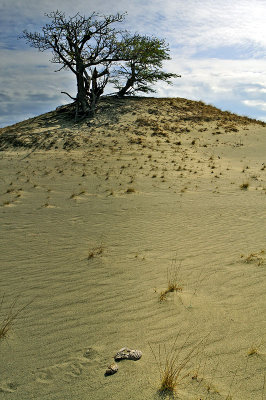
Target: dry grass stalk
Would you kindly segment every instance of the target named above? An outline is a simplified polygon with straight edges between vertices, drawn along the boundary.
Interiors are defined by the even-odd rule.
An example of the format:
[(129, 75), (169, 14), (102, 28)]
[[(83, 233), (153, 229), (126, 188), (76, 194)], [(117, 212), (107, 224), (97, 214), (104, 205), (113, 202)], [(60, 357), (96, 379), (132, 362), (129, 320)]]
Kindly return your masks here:
[(260, 351), (259, 353), (260, 346), (261, 347), (263, 346), (262, 339), (261, 339), (259, 344), (257, 345), (253, 344), (249, 349), (248, 352), (248, 356), (250, 356), (259, 355)]
[(15, 299), (2, 317), (2, 312), (4, 301), (4, 297), (3, 295), (0, 305), (0, 340), (6, 338), (14, 322), (18, 316), (31, 302), (20, 308), (16, 308), (16, 303), (17, 305), (18, 298)]
[(264, 374), (263, 384), (262, 389), (262, 400), (264, 400), (265, 385), (266, 381), (266, 374)]

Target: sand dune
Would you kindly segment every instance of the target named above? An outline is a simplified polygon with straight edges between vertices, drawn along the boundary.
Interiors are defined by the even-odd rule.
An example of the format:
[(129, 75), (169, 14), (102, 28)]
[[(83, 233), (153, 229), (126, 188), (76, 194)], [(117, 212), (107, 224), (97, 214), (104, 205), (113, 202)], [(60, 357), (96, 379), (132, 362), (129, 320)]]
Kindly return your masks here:
[[(18, 400), (41, 399), (146, 400), (159, 398), (160, 375), (153, 353), (158, 356), (160, 347), (162, 362), (166, 351), (176, 342), (174, 348), (181, 355), (197, 347), (181, 374), (175, 397), (182, 399), (217, 399), (260, 400), (266, 397), (265, 379), (266, 285), (265, 224), (266, 162), (265, 155), (266, 129), (265, 124), (216, 109), (203, 103), (180, 99), (135, 98), (122, 100), (106, 98), (101, 101), (99, 112), (93, 120), (73, 121), (71, 106), (64, 106), (54, 111), (0, 130), (0, 207), (1, 219), (0, 242), (1, 265), (0, 296), (3, 300), (0, 310), (0, 324), (7, 315), (27, 305), (14, 319), (6, 336), (0, 339), (0, 398)], [(144, 356), (138, 361), (125, 360), (118, 363), (119, 370), (115, 375), (106, 377), (104, 373), (116, 352), (124, 346), (141, 350)], [(169, 276), (172, 272), (179, 290), (168, 292), (160, 302), (160, 294), (167, 289)]]

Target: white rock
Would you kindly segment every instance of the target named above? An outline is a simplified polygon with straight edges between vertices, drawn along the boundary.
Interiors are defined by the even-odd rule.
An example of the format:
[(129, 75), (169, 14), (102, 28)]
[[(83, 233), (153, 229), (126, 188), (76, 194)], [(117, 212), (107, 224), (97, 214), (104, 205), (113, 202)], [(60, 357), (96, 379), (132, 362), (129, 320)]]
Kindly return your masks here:
[(114, 358), (116, 361), (124, 359), (135, 360), (133, 361), (139, 360), (142, 356), (142, 352), (139, 350), (132, 350), (128, 348), (124, 347), (118, 351), (114, 357)]
[(105, 375), (111, 375), (115, 374), (118, 370), (118, 365), (115, 363), (113, 363), (109, 365), (106, 370)]

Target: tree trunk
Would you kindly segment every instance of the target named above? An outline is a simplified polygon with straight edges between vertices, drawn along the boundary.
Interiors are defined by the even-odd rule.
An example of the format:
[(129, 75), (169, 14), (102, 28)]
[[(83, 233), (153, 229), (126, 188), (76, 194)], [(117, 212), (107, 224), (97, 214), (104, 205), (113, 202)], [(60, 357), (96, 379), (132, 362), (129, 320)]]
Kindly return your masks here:
[(91, 78), (91, 82), (90, 101), (90, 110), (91, 116), (94, 116), (96, 109), (96, 107), (100, 97), (103, 93), (104, 89), (104, 87), (100, 86), (102, 85), (98, 86), (97, 79), (105, 73), (98, 74), (98, 72), (96, 68), (95, 67)]
[(128, 79), (125, 86), (118, 92), (118, 96), (120, 97), (124, 97), (124, 96), (131, 87), (133, 87), (134, 81), (134, 80), (132, 77)]
[(81, 72), (79, 72), (77, 76), (77, 99), (79, 111), (81, 111), (84, 115), (88, 110), (88, 106), (87, 95), (86, 91), (84, 78), (83, 75), (83, 71)]
[(132, 89), (136, 79), (135, 67), (135, 64), (133, 63), (131, 63), (131, 74), (130, 78), (128, 78), (126, 83), (124, 87), (118, 91), (118, 97), (123, 97), (132, 86)]
[(85, 68), (84, 67), (83, 62), (81, 59), (77, 59), (76, 70), (77, 90), (77, 97), (76, 95), (77, 100), (76, 115), (76, 119), (80, 114), (82, 115), (86, 115), (88, 111), (89, 107), (87, 95), (87, 91), (85, 82), (84, 73)]

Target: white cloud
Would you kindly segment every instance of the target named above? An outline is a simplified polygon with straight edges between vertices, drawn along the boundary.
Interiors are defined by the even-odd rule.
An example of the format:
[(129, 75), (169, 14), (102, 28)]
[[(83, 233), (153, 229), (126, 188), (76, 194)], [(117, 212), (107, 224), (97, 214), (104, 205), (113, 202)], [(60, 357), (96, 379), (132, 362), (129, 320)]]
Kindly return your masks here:
[(116, 0), (99, 0), (95, 2), (91, 0), (46, 0), (39, 1), (33, 0), (10, 0), (3, 3), (0, 7), (2, 17), (11, 27), (11, 23), (26, 22), (27, 28), (32, 29), (34, 23), (38, 27), (43, 18), (43, 14), (57, 9), (65, 11), (67, 15), (72, 15), (78, 12), (88, 15), (94, 10), (104, 14), (128, 11), (127, 26), (131, 29), (151, 33), (168, 38), (168, 40), (187, 46), (189, 52), (199, 47), (204, 48), (233, 45), (238, 45), (243, 48), (252, 43), (255, 49), (259, 46), (266, 47), (265, 23), (266, 17), (266, 5), (264, 0), (204, 0), (200, 1), (196, 0), (148, 0), (144, 2), (140, 0), (124, 0), (118, 4)]
[(257, 94), (264, 93), (262, 94), (266, 93), (266, 88), (253, 87), (251, 88), (247, 88), (245, 89), (246, 93), (252, 93)]
[[(165, 5), (167, 25), (172, 34), (179, 32), (178, 41), (189, 47), (199, 47), (204, 48), (233, 45), (239, 45), (243, 47), (252, 42), (255, 46), (260, 45), (264, 47), (266, 44), (265, 25), (266, 13), (266, 5), (264, 1), (254, 0), (218, 0), (214, 1), (210, 0), (205, 0), (200, 2), (196, 0), (180, 1), (175, 2), (171, 0), (166, 0)], [(177, 21), (181, 23), (181, 27), (177, 25)]]
[(51, 54), (43, 52), (39, 52), (29, 48), (29, 49), (21, 51), (1, 50), (0, 71), (4, 71), (5, 73), (0, 74), (0, 86), (2, 89), (2, 93), (7, 93), (10, 95), (15, 91), (17, 97), (20, 93), (21, 98), (27, 96), (30, 94), (38, 93), (43, 90), (47, 93), (53, 93), (57, 90), (73, 89), (73, 86), (70, 72), (64, 71), (55, 73), (55, 70), (58, 69), (58, 65), (50, 63), (49, 60)]
[(249, 100), (243, 100), (242, 103), (250, 107), (255, 107), (260, 109), (261, 110), (266, 111), (266, 101), (264, 102), (265, 101)]
[(59, 105), (68, 103), (69, 99), (64, 95), (59, 92), (63, 91), (67, 91), (72, 94), (75, 94), (75, 82), (70, 72), (64, 71), (56, 73), (54, 71), (56, 66), (49, 62), (49, 55), (44, 53), (39, 53), (29, 48), (27, 51), (17, 51), (1, 50), (0, 69), (0, 127), (12, 123), (52, 110)]
[[(176, 71), (182, 75), (182, 82), (178, 81), (178, 85), (187, 82), (203, 85), (202, 84), (206, 85), (211, 89), (215, 88), (215, 92), (228, 92), (228, 90), (232, 91), (240, 85), (257, 85), (266, 86), (266, 75), (264, 71), (266, 70), (266, 59), (256, 60), (231, 60), (209, 59), (192, 59), (194, 58), (179, 59), (176, 57), (167, 63), (167, 70)], [(261, 88), (260, 92), (266, 89)]]

